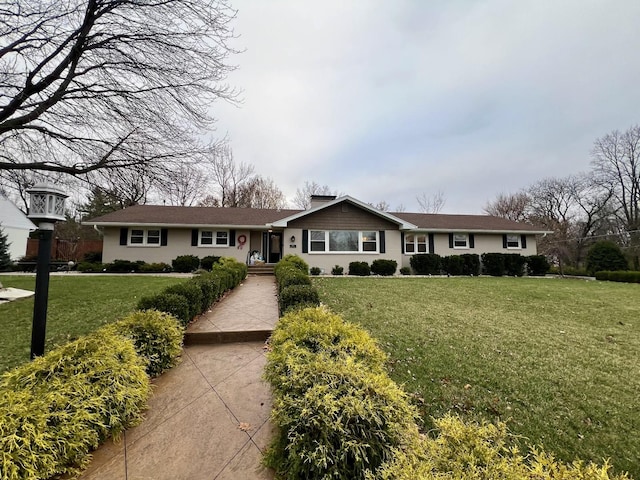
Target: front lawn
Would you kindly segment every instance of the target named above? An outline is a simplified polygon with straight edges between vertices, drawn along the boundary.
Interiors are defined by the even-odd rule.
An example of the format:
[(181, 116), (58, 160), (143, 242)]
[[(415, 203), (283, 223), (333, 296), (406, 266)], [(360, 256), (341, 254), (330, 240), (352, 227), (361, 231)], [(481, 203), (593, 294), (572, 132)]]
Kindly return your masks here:
[[(166, 286), (185, 281), (181, 278), (152, 276), (101, 275), (97, 276), (55, 275), (50, 277), (46, 340), (46, 351), (56, 344), (64, 343), (94, 330), (100, 326), (121, 318), (135, 309), (136, 304), (141, 296), (157, 293)], [(33, 312), (33, 296), (0, 305), (0, 373), (29, 360)], [(11, 287), (34, 291), (35, 286), (35, 276), (8, 276), (2, 275), (0, 279), (4, 287)]]
[(640, 426), (640, 303), (640, 285), (555, 279), (469, 278), (348, 278), (314, 278), (323, 302), (346, 319), (366, 327), (389, 354), (391, 376), (411, 393), (423, 416), (426, 431), (433, 425), (431, 419), (451, 410), (468, 419), (503, 420), (525, 444), (542, 445), (563, 460), (570, 461), (578, 457), (600, 463), (609, 456), (616, 471), (625, 470), (640, 479), (640, 437), (637, 433)]

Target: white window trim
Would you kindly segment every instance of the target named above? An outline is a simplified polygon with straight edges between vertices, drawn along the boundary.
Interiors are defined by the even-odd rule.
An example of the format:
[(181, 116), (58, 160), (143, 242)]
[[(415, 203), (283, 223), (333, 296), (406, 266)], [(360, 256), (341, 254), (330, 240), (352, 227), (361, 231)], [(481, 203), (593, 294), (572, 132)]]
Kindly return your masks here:
[[(507, 239), (507, 249), (512, 250), (520, 250), (522, 249), (521, 236), (517, 234), (508, 234), (506, 235)], [(517, 239), (517, 246), (509, 246), (509, 237), (516, 237)]]
[[(409, 233), (405, 234), (404, 243), (404, 254), (406, 255), (425, 254), (429, 253), (429, 233)], [(425, 240), (422, 242), (418, 242), (418, 236), (423, 236)], [(419, 251), (419, 245), (421, 245), (424, 244), (425, 251)], [(407, 244), (413, 246), (413, 251), (408, 251)], [(407, 237), (411, 235), (414, 237), (413, 241), (408, 241)]]
[[(230, 230), (218, 230), (198, 229), (198, 248), (225, 248), (229, 247), (230, 234)], [(212, 238), (211, 236), (212, 244), (202, 244), (202, 232), (212, 232)], [(217, 235), (220, 233), (226, 233), (226, 244), (217, 244)]]
[[(372, 255), (379, 254), (380, 244), (380, 236), (378, 231), (372, 230), (368, 230), (356, 231), (358, 234), (358, 251), (332, 251), (328, 250), (330, 244), (329, 241), (329, 232), (334, 231), (354, 231), (356, 230), (311, 230), (310, 228), (307, 248), (308, 254), (315, 255), (339, 255), (370, 254)], [(324, 232), (324, 237), (325, 251), (313, 251), (311, 247), (312, 243), (312, 232)], [(376, 250), (368, 251), (363, 250), (363, 232), (373, 232), (375, 235)], [(319, 240), (314, 240), (314, 242), (322, 242)]]
[[(130, 247), (160, 247), (162, 242), (162, 229), (158, 228), (130, 228), (128, 233), (127, 246)], [(148, 243), (148, 237), (149, 239), (148, 231), (159, 231), (158, 239), (158, 243)], [(134, 230), (143, 232), (142, 238), (143, 238), (142, 243), (132, 243), (133, 232)]]
[[(463, 233), (453, 233), (453, 249), (467, 250), (470, 249), (469, 242), (469, 234)], [(465, 245), (463, 246), (456, 246), (456, 236), (464, 236), (465, 238)]]

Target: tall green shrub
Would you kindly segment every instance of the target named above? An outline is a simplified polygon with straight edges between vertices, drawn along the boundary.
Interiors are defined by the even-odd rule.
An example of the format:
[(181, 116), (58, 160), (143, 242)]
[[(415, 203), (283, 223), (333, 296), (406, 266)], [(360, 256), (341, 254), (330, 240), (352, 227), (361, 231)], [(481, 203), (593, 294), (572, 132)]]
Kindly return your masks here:
[(142, 297), (139, 301), (137, 307), (140, 310), (156, 310), (170, 314), (179, 320), (182, 324), (184, 326), (188, 325), (192, 318), (190, 315), (190, 307), (187, 300), (183, 295), (167, 293), (161, 293), (155, 295)]
[(477, 254), (462, 254), (461, 257), (463, 260), (464, 265), (463, 268), (463, 275), (469, 275), (476, 276), (480, 274), (480, 256)]
[(550, 269), (550, 265), (547, 259), (544, 255), (534, 255), (526, 257), (527, 265), (527, 271), (528, 275), (533, 276), (543, 276), (547, 274)]
[(193, 255), (183, 255), (179, 256), (172, 260), (172, 266), (174, 271), (182, 273), (189, 273), (193, 272), (197, 270), (200, 264), (200, 260), (197, 256)]
[(429, 253), (430, 254), (419, 254), (413, 255), (410, 259), (410, 264), (414, 272), (419, 275), (439, 275), (441, 272), (441, 255)]
[(482, 270), (484, 274), (494, 276), (503, 276), (506, 272), (504, 255), (500, 253), (485, 253), (481, 255), (482, 266)]
[(621, 250), (615, 243), (608, 241), (598, 241), (588, 250), (586, 261), (586, 268), (590, 275), (594, 275), (598, 271), (609, 271), (628, 270), (628, 262)]
[(457, 255), (453, 255), (445, 257), (441, 259), (442, 263), (442, 267), (445, 272), (450, 275), (454, 276), (458, 276), (463, 274), (464, 270), (464, 261), (461, 256)]
[(505, 271), (506, 275), (513, 276), (520, 276), (524, 275), (524, 269), (526, 262), (526, 258), (519, 254), (505, 254), (504, 257)]
[(162, 293), (169, 294), (174, 294), (183, 296), (187, 301), (189, 308), (189, 321), (202, 313), (203, 299), (203, 294), (201, 288), (194, 282), (191, 280), (185, 282), (172, 285), (164, 289)]
[(0, 224), (0, 271), (8, 269), (12, 264), (9, 252), (9, 248), (10, 244), (7, 234), (5, 234), (4, 229), (2, 229)]
[(397, 269), (397, 263), (395, 260), (383, 259), (377, 259), (372, 262), (371, 267), (371, 273), (376, 274), (374, 275), (389, 276), (394, 275)]

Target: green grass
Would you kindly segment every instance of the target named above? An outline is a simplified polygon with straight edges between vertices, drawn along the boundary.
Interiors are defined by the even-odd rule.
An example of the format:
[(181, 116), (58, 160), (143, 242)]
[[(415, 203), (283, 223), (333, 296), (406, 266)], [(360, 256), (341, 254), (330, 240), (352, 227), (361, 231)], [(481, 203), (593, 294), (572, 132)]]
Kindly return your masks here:
[[(184, 281), (184, 279), (173, 277), (145, 276), (124, 276), (110, 275), (90, 276), (50, 276), (45, 352), (55, 345), (64, 343), (90, 332), (105, 324), (119, 319), (133, 311), (140, 297), (158, 292), (166, 286)], [(33, 313), (33, 296), (0, 305), (0, 373), (29, 360)], [(0, 281), (4, 287), (11, 287), (34, 291), (35, 286), (35, 276), (8, 276), (2, 275)]]
[(511, 432), (522, 437), (522, 444), (542, 445), (566, 462), (578, 458), (600, 462), (610, 457), (616, 471), (627, 471), (640, 479), (640, 302), (640, 285), (555, 279), (474, 278), (318, 278), (313, 281), (319, 289), (322, 302), (349, 321), (359, 323), (372, 333), (389, 354), (391, 375), (412, 395), (421, 412), (427, 430), (433, 425), (431, 419), (451, 410), (468, 419), (502, 420), (506, 422)]

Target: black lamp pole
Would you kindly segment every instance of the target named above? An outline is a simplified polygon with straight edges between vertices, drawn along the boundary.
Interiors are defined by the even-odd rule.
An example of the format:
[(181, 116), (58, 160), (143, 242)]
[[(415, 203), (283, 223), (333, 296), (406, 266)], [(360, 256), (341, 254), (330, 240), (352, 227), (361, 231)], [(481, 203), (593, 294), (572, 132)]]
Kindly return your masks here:
[(35, 290), (31, 346), (31, 359), (44, 354), (48, 300), (49, 277), (51, 248), (53, 232), (53, 224), (49, 223), (44, 223), (39, 226), (39, 241)]

